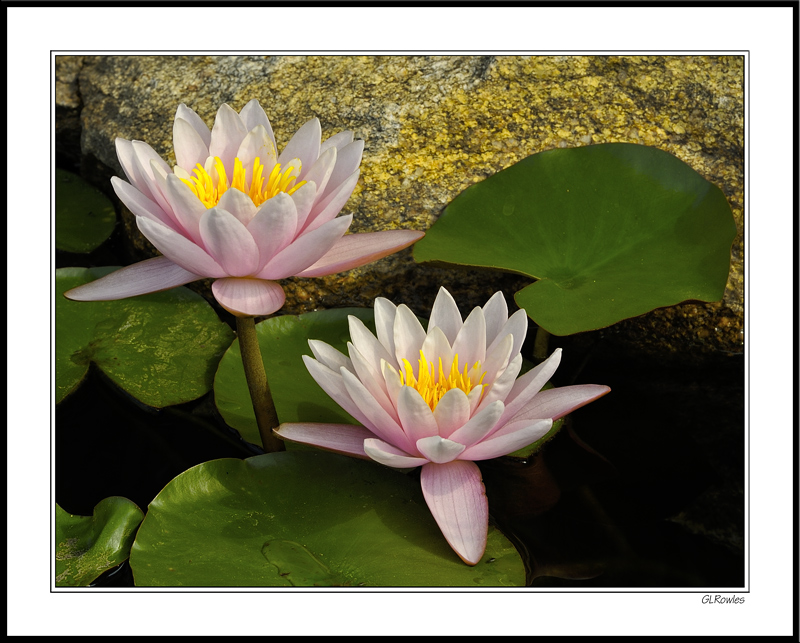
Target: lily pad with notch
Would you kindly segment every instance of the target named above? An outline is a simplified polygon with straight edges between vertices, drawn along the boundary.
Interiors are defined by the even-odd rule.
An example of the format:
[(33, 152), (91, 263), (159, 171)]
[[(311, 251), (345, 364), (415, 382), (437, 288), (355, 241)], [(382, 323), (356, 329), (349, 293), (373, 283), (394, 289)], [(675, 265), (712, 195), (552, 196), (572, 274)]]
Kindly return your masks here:
[(98, 190), (89, 184), (79, 176), (61, 169), (55, 169), (55, 245), (58, 250), (84, 254), (95, 250), (110, 236), (116, 223), (116, 214), (112, 202)]
[(218, 459), (192, 468), (172, 480), (152, 502), (132, 549), (130, 562), (136, 586), (206, 587), (210, 586), (321, 587), (519, 586), (525, 583), (525, 564), (514, 547), (496, 528), (490, 526), (486, 553), (474, 568), (463, 563), (447, 544), (423, 499), (418, 480), (372, 462), (316, 451), (292, 451), (257, 456), (246, 459)]
[(688, 300), (717, 301), (723, 296), (730, 265), (730, 248), (737, 231), (730, 206), (721, 190), (673, 155), (652, 147), (622, 143), (612, 143), (569, 149), (556, 149), (534, 154), (461, 192), (413, 249), (416, 262), (434, 261), (493, 268), (525, 275), (537, 280), (514, 295), (517, 303), (540, 326), (554, 335), (565, 335), (607, 327), (619, 321)]
[(221, 321), (211, 306), (199, 295), (184, 287), (121, 300), (84, 302), (69, 301), (62, 295), (67, 290), (92, 281), (114, 271), (115, 267), (97, 268), (63, 268), (56, 271), (55, 285), (56, 305), (56, 403), (60, 401), (79, 386), (93, 362), (115, 383), (143, 403), (158, 408), (194, 400), (210, 390), (217, 365), (223, 353), (233, 340), (233, 331)]
[(79, 516), (70, 514), (59, 506), (55, 506), (56, 542), (55, 567), (57, 586), (87, 586), (105, 572), (128, 559), (137, 529), (143, 518), (143, 513), (136, 504), (123, 497), (110, 497), (102, 500), (96, 505), (92, 516)]

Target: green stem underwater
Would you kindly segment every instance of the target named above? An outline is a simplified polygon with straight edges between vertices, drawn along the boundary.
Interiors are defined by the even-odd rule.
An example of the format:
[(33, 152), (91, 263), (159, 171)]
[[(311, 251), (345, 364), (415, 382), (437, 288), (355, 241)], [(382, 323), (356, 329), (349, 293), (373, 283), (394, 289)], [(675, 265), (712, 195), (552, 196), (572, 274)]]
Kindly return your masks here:
[(272, 429), (278, 428), (279, 422), (269, 387), (255, 328), (254, 317), (240, 317), (236, 316), (236, 323), (243, 365), (264, 451), (268, 453), (285, 450), (283, 442), (272, 433)]
[(550, 333), (541, 327), (537, 327), (537, 329), (534, 344), (533, 353), (534, 361), (538, 364), (545, 360), (549, 354), (549, 341)]

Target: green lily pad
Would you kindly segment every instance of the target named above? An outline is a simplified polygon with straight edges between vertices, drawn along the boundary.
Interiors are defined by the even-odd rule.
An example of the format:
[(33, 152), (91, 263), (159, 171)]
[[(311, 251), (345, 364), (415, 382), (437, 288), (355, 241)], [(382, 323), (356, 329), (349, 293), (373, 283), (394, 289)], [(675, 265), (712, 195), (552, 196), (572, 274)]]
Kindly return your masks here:
[(56, 226), (55, 243), (57, 249), (75, 253), (88, 253), (100, 246), (112, 234), (116, 221), (116, 216), (113, 204), (105, 195), (78, 176), (64, 170), (56, 169), (55, 182), (55, 222)]
[(113, 267), (98, 268), (64, 268), (56, 270), (56, 402), (60, 401), (80, 384), (93, 362), (118, 385), (143, 403), (155, 407), (163, 407), (196, 399), (210, 390), (217, 364), (233, 338), (233, 331), (219, 319), (212, 307), (199, 295), (184, 287), (116, 301), (78, 302), (66, 299), (62, 293), (72, 288), (94, 280), (117, 269)]
[(509, 454), (505, 457), (511, 458), (517, 460), (526, 460), (540, 450), (544, 444), (552, 439), (560, 430), (564, 423), (564, 419), (560, 418), (554, 422), (552, 428), (543, 436), (533, 443)]
[[(341, 308), (302, 314), (298, 316), (286, 315), (270, 318), (255, 325), (267, 377), (280, 422), (318, 422), (359, 424), (324, 392), (309, 374), (301, 355), (313, 355), (307, 343), (309, 339), (321, 340), (346, 354), (346, 344), (350, 339), (347, 319), (350, 314), (359, 317), (374, 333), (374, 313), (372, 309), (360, 308)], [(239, 431), (243, 439), (260, 446), (261, 441), (243, 368), (238, 338), (228, 349), (220, 362), (214, 381), (215, 404), (226, 423)]]
[(144, 516), (136, 504), (123, 497), (110, 497), (102, 500), (95, 506), (92, 517), (71, 515), (56, 504), (56, 552), (55, 556), (56, 586), (87, 586), (104, 572), (118, 565), (128, 558), (137, 528)]
[(736, 233), (732, 212), (722, 191), (670, 153), (642, 145), (611, 143), (571, 149), (557, 149), (535, 154), (469, 188), (456, 197), (413, 250), (415, 260), (444, 262), (501, 269), (538, 279), (515, 295), (516, 302), (540, 326), (557, 336), (606, 327), (619, 321), (688, 300), (713, 301), (722, 299), (729, 271), (731, 245)]
[(374, 463), (322, 452), (296, 451), (269, 454), (243, 459), (219, 459), (193, 467), (171, 481), (151, 503), (132, 549), (130, 562), (136, 586), (300, 586), (517, 586), (525, 584), (524, 563), (513, 546), (497, 529), (490, 527), (486, 554), (474, 568), (463, 563), (449, 547), (424, 502), (418, 480)]

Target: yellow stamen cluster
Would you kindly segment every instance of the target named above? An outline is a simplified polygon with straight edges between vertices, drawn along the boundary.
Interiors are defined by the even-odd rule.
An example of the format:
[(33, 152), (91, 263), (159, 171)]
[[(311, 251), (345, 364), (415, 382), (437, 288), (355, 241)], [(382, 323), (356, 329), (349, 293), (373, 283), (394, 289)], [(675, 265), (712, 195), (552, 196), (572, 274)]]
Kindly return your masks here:
[[(216, 206), (223, 194), (230, 188), (234, 188), (248, 195), (257, 207), (280, 192), (285, 192), (290, 195), (304, 185), (305, 181), (295, 182), (301, 167), (290, 165), (283, 170), (280, 164), (276, 164), (266, 179), (263, 175), (264, 167), (257, 156), (254, 162), (252, 179), (248, 187), (246, 180), (246, 171), (238, 157), (234, 161), (233, 176), (229, 186), (226, 170), (219, 157), (215, 157), (208, 170), (198, 163), (190, 180), (182, 179), (208, 209)], [(216, 170), (217, 181), (211, 175), (211, 169)]]
[[(473, 388), (481, 384), (485, 373), (481, 373), (480, 379), (474, 383), (470, 377), (468, 364), (464, 366), (463, 372), (459, 372), (458, 355), (456, 355), (447, 375), (445, 372), (441, 358), (439, 358), (438, 371), (434, 368), (434, 364), (426, 359), (424, 353), (420, 349), (419, 374), (416, 378), (411, 365), (405, 358), (400, 374), (401, 384), (415, 388), (419, 392), (430, 408), (434, 410), (441, 398), (450, 390), (458, 388), (468, 395)], [(480, 369), (480, 362), (476, 362), (472, 369)]]

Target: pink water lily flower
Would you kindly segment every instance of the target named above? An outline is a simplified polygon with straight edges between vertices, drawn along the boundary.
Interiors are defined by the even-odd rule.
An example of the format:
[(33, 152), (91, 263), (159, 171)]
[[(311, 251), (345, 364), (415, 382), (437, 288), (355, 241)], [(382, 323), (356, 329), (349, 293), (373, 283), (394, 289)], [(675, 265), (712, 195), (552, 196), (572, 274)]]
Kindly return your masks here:
[(345, 235), (353, 215), (337, 217), (356, 186), (364, 143), (349, 131), (341, 132), (321, 142), (321, 125), (316, 117), (303, 125), (279, 155), (270, 122), (257, 100), (252, 100), (238, 113), (225, 103), (219, 109), (211, 131), (193, 110), (182, 104), (177, 108), (173, 129), (176, 166), (171, 169), (146, 142), (116, 139), (117, 155), (129, 182), (112, 177), (112, 185), (118, 197), (136, 216), (137, 227), (164, 256), (142, 261), (65, 293), (69, 299), (85, 301), (119, 299), (176, 287), (203, 278), (213, 278), (212, 291), (219, 304), (237, 316), (267, 315), (281, 308), (286, 296), (278, 281), (291, 276), (310, 277), (324, 276), (360, 266), (407, 247), (423, 236), (422, 231), (400, 230)]
[(407, 305), (396, 306), (384, 298), (375, 299), (376, 338), (357, 317), (349, 316), (350, 339), (347, 357), (322, 341), (308, 341), (315, 358), (303, 356), (311, 376), (338, 404), (364, 426), (336, 424), (284, 423), (275, 431), (280, 437), (400, 468), (421, 466), (422, 493), (446, 540), (462, 560), (471, 566), (479, 562), (485, 551), (488, 527), (488, 505), (480, 471), (474, 462), (506, 455), (538, 440), (551, 429), (553, 421), (609, 392), (609, 386), (579, 385), (541, 390), (559, 365), (562, 350), (557, 349), (547, 360), (518, 378), (522, 363), (520, 352), (529, 324), (523, 309), (510, 316), (503, 295), (497, 291), (483, 307), (476, 307), (464, 321), (452, 296), (443, 288), (439, 289), (426, 331)]

